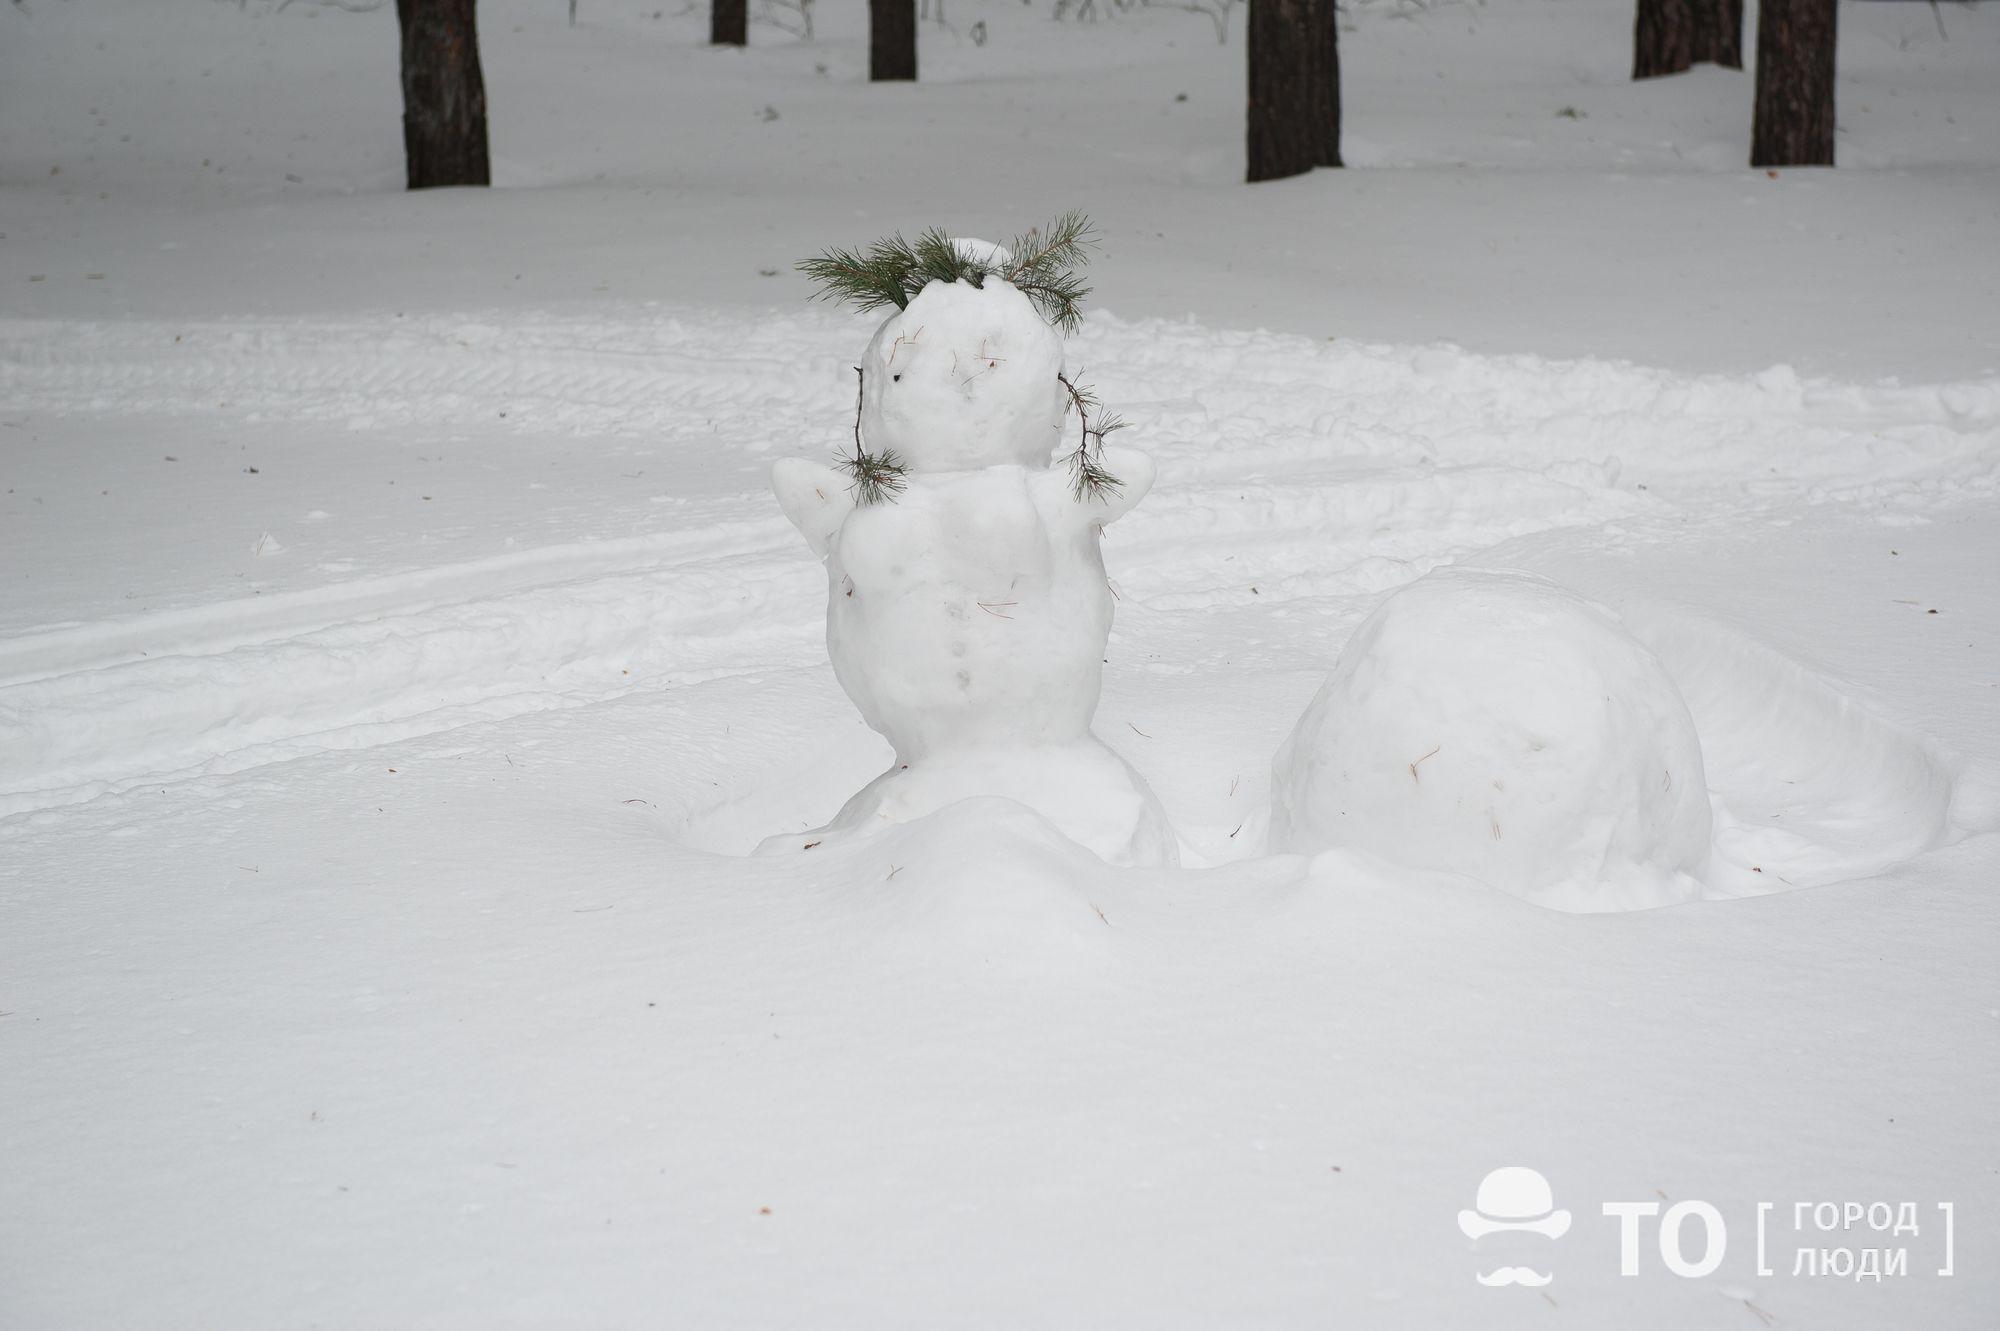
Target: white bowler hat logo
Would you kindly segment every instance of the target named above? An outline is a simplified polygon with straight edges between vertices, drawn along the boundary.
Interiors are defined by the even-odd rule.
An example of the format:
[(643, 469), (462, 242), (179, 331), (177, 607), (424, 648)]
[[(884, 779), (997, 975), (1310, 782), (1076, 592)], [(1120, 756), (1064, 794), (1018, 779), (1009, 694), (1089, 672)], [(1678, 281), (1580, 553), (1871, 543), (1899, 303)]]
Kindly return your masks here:
[(1524, 1167), (1503, 1167), (1490, 1172), (1479, 1185), (1474, 1209), (1459, 1211), (1458, 1227), (1473, 1240), (1500, 1231), (1526, 1231), (1540, 1233), (1553, 1240), (1568, 1232), (1572, 1217), (1568, 1209), (1555, 1210), (1550, 1185), (1538, 1171)]

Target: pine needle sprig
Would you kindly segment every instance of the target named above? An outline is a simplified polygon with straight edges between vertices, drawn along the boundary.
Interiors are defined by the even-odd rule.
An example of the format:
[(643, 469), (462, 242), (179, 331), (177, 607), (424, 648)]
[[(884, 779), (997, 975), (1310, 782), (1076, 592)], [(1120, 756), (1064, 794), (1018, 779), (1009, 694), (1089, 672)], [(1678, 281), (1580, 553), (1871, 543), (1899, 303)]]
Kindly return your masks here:
[(906, 489), (906, 469), (893, 449), (877, 454), (862, 453), (838, 459), (838, 464), (851, 478), (850, 485), (860, 506), (891, 502)]
[(1024, 293), (1050, 323), (1067, 333), (1074, 332), (1081, 322), (1080, 305), (1091, 289), (1081, 281), (1078, 271), (1089, 260), (1088, 250), (1095, 245), (1095, 227), (1083, 212), (1074, 209), (1046, 225), (1015, 239), (1009, 247), (1013, 257), (998, 274)]
[(1129, 424), (1114, 414), (1101, 413), (1093, 424), (1091, 413), (1099, 409), (1099, 402), (1093, 390), (1059, 374), (1058, 379), (1068, 393), (1080, 421), (1078, 447), (1065, 458), (1072, 475), (1072, 488), (1077, 500), (1107, 501), (1122, 490), (1122, 481), (1106, 468), (1103, 461), (1103, 444), (1106, 436), (1124, 428)]
[(819, 287), (813, 296), (846, 304), (862, 312), (891, 306), (902, 309), (931, 282), (965, 281), (980, 288), (987, 277), (1000, 276), (1025, 294), (1047, 321), (1068, 334), (1081, 323), (1081, 303), (1091, 290), (1078, 275), (1094, 243), (1095, 228), (1081, 211), (1072, 211), (1014, 240), (1011, 258), (1001, 265), (967, 256), (941, 227), (928, 228), (913, 245), (898, 234), (879, 240), (865, 250), (833, 248), (795, 267)]
[(1075, 497), (1080, 501), (1087, 499), (1107, 502), (1122, 490), (1122, 481), (1104, 467), (1101, 459), (1079, 454), (1072, 458), (1072, 487)]
[(906, 277), (906, 289), (912, 297), (933, 280), (948, 284), (963, 280), (976, 287), (982, 286), (984, 277), (991, 275), (991, 270), (984, 264), (967, 257), (957, 246), (950, 235), (941, 228), (933, 227), (923, 232), (914, 248), (916, 263)]
[(868, 250), (833, 248), (815, 258), (800, 262), (795, 268), (819, 286), (813, 297), (848, 304), (863, 312), (891, 305), (905, 309), (912, 293), (906, 279), (920, 261), (913, 248), (898, 234), (875, 242)]
[(862, 442), (861, 421), (865, 392), (865, 373), (862, 366), (854, 366), (857, 377), (857, 399), (853, 429), (854, 451), (852, 456), (836, 455), (836, 465), (850, 476), (850, 486), (860, 506), (891, 502), (906, 489), (906, 468), (893, 449), (874, 454), (866, 451)]

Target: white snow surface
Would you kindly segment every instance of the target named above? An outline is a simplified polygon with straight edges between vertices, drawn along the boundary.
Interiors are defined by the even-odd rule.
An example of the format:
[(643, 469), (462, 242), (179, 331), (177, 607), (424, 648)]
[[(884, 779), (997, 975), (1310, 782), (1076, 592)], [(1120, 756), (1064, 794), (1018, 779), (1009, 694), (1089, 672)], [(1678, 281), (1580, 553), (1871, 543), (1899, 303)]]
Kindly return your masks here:
[[(1240, 11), (1222, 48), (1203, 18), (1161, 5), (1055, 24), (1044, 5), (957, 0), (924, 29), (920, 85), (867, 87), (860, 11), (825, 10), (810, 45), (759, 22), (748, 52), (708, 51), (705, 11), (497, 0), (480, 4), (499, 188), (403, 195), (392, 16), (311, 4), (37, 0), (0, 7), (0, 1320), (23, 1328), (1251, 1327), (1988, 1328), (2000, 1299), (2000, 970), (2000, 521), (1999, 10), (1883, 3), (1841, 7), (1840, 170), (1747, 172), (1748, 75), (1712, 69), (1629, 83), (1630, 5), (1564, 0), (1350, 6), (1343, 42), (1349, 170), (1244, 189)], [(763, 838), (823, 826), (892, 756), (845, 700), (824, 648), (825, 576), (768, 494), (771, 463), (849, 447), (862, 320), (808, 304), (794, 260), (901, 228), (1005, 235), (1076, 205), (1105, 226), (1088, 323), (1064, 351), (1159, 466), (1154, 489), (1102, 544), (1116, 609), (1094, 729), (1152, 788), (1197, 868), (1114, 869), (1017, 800), (975, 800), (808, 853), (748, 855)], [(1713, 810), (1713, 897), (1659, 910), (1577, 916), (1360, 853), (1269, 854), (1270, 762), (1354, 630), (1395, 590), (1444, 568), (1529, 571), (1611, 609), (1676, 683), (1701, 738)], [(1710, 1277), (1669, 1275), (1650, 1237), (1630, 1278), (1603, 1202), (1696, 1200), (1727, 1218), (1727, 1251)], [(1571, 1231), (1466, 1240), (1455, 1219), (1498, 1167), (1540, 1170)], [(1915, 1202), (1918, 1235), (1790, 1228), (1796, 1203)], [(1796, 1248), (1908, 1246), (1908, 1274), (1879, 1282), (1794, 1274)], [(1480, 1287), (1496, 1261), (1541, 1263), (1546, 1289)]]
[(1577, 910), (1645, 909), (1696, 898), (1710, 858), (1711, 814), (1700, 739), (1678, 686), (1660, 662), (1606, 608), (1543, 579), (1496, 571), (1442, 569), (1393, 593), (1356, 631), (1279, 753), (1273, 772), (1272, 848), (1311, 854), (1335, 848), (1366, 853), (1407, 868), (1461, 874), (1547, 907)]

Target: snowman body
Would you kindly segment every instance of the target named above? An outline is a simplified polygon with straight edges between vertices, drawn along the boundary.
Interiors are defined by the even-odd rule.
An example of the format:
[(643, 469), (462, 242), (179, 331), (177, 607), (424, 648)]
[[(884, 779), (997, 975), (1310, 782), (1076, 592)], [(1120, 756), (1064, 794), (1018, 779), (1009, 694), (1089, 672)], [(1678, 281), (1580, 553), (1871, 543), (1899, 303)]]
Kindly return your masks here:
[(1096, 704), (1112, 609), (1093, 512), (1072, 500), (1063, 474), (1009, 466), (913, 477), (895, 503), (858, 508), (847, 517), (829, 550), (828, 642), (837, 677), (861, 711), (907, 761), (959, 743), (1066, 742), (1087, 733)]
[(894, 450), (907, 472), (892, 501), (858, 506), (846, 473), (800, 459), (778, 463), (772, 483), (788, 516), (825, 561), (828, 574), (828, 649), (837, 677), (863, 716), (896, 750), (896, 764), (850, 800), (827, 828), (766, 843), (770, 850), (909, 821), (962, 799), (995, 795), (1020, 800), (1113, 864), (1176, 864), (1178, 848), (1162, 809), (1140, 776), (1090, 732), (1114, 606), (1099, 548), (1103, 529), (1143, 497), (1153, 478), (1150, 460), (1127, 450), (1107, 450), (1106, 464), (1122, 482), (1116, 493), (1079, 496), (1066, 469), (1051, 466), (1063, 421), (1061, 341), (1019, 292), (991, 277), (983, 288), (934, 282), (880, 328), (864, 361), (862, 423), (869, 448)]

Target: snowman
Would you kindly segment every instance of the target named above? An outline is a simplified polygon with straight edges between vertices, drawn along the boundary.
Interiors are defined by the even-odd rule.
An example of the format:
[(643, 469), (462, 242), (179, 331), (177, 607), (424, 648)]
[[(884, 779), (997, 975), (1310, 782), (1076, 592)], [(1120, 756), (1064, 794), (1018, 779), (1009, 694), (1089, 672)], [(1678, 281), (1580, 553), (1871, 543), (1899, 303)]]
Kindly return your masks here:
[[(1074, 304), (1049, 299), (1049, 268), (1006, 247), (931, 233), (914, 253), (930, 262), (893, 278), (906, 289), (862, 304), (897, 304), (875, 333), (860, 364), (854, 459), (837, 466), (790, 458), (775, 465), (772, 484), (783, 510), (828, 569), (828, 649), (837, 678), (870, 726), (890, 741), (896, 758), (885, 772), (852, 797), (824, 829), (769, 839), (761, 849), (771, 854), (906, 823), (967, 798), (1008, 797), (1034, 809), (1113, 865), (1177, 864), (1177, 841), (1143, 777), (1091, 732), (1114, 605), (1099, 546), (1102, 532), (1143, 498), (1154, 478), (1151, 460), (1129, 449), (1107, 448), (1091, 427), (1090, 400), (1064, 376), (1062, 337), (1047, 315), (1073, 322)], [(848, 266), (882, 257), (829, 255)], [(892, 253), (914, 257), (898, 240)]]

